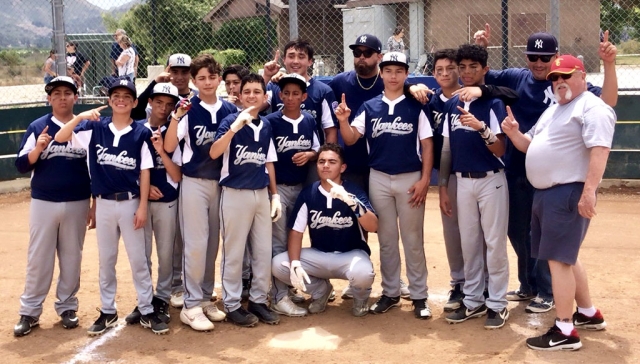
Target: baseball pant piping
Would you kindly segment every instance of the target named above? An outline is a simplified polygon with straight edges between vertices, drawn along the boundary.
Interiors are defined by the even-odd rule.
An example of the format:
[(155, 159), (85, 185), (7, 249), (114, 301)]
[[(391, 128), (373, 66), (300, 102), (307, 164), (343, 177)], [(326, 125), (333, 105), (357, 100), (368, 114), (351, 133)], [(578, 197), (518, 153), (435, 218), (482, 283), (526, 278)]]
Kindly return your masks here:
[(173, 278), (173, 259), (176, 230), (178, 211), (177, 200), (170, 202), (149, 202), (149, 211), (145, 228), (145, 244), (151, 275), (151, 258), (153, 242), (153, 236), (155, 238), (158, 260), (158, 268), (156, 290), (156, 296), (166, 302), (170, 300), (172, 282)]

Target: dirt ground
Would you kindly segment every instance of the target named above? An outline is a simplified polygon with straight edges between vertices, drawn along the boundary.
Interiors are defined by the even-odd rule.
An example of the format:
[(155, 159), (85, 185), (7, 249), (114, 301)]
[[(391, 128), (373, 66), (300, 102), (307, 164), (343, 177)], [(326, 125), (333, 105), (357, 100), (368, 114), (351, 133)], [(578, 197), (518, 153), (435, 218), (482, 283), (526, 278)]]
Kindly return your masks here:
[[(53, 308), (55, 281), (45, 304), (39, 327), (26, 337), (14, 338), (12, 329), (18, 319), (19, 297), (23, 290), (29, 233), (28, 233), (29, 192), (0, 196), (0, 255), (2, 259), (0, 299), (0, 357), (7, 363), (66, 363), (89, 362), (142, 363), (197, 362), (266, 363), (273, 362), (346, 363), (411, 362), (460, 363), (464, 362), (589, 363), (640, 363), (640, 326), (635, 317), (640, 299), (639, 278), (640, 194), (634, 190), (600, 194), (597, 217), (593, 221), (581, 251), (581, 259), (589, 274), (592, 297), (605, 316), (608, 326), (603, 332), (580, 332), (584, 347), (576, 352), (535, 352), (526, 347), (524, 338), (544, 333), (554, 320), (554, 311), (544, 314), (528, 314), (524, 312), (525, 303), (509, 303), (511, 316), (506, 326), (499, 330), (489, 331), (483, 328), (484, 318), (450, 326), (445, 320), (442, 309), (449, 287), (448, 269), (435, 193), (429, 193), (425, 223), (425, 244), (429, 273), (428, 281), (433, 318), (426, 321), (414, 319), (409, 301), (404, 301), (403, 306), (382, 315), (355, 318), (350, 315), (351, 302), (337, 298), (324, 313), (301, 318), (283, 318), (277, 327), (260, 324), (253, 328), (240, 328), (228, 323), (218, 323), (212, 333), (199, 333), (180, 323), (178, 310), (172, 309), (169, 335), (157, 336), (139, 326), (127, 327), (123, 319), (135, 305), (135, 296), (125, 250), (121, 248), (118, 264), (118, 301), (120, 325), (99, 338), (88, 338), (86, 330), (98, 316), (95, 307), (99, 305), (97, 252), (95, 231), (88, 232), (85, 242), (79, 312), (80, 327), (73, 330), (63, 330)], [(510, 289), (517, 288), (515, 255), (510, 247)], [(374, 265), (379, 266), (377, 235), (370, 235)], [(335, 280), (334, 285), (339, 295), (346, 282)], [(374, 282), (374, 295), (380, 292), (380, 274)]]

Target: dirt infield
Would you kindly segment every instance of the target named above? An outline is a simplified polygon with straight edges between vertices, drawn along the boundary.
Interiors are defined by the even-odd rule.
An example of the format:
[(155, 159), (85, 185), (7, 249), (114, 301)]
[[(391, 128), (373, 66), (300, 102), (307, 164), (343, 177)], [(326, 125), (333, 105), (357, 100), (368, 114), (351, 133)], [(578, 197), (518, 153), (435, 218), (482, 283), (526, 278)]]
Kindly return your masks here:
[[(351, 302), (339, 298), (322, 314), (299, 318), (284, 317), (278, 326), (257, 325), (253, 328), (241, 328), (220, 322), (212, 333), (199, 333), (180, 323), (178, 310), (172, 309), (171, 333), (159, 337), (139, 326), (127, 327), (123, 319), (135, 305), (135, 296), (125, 250), (121, 249), (117, 268), (119, 287), (117, 298), (120, 320), (119, 326), (97, 339), (87, 337), (86, 330), (98, 316), (95, 307), (99, 306), (97, 250), (95, 231), (88, 232), (84, 248), (79, 315), (81, 328), (64, 330), (53, 308), (54, 292), (48, 295), (40, 321), (41, 325), (25, 338), (13, 338), (13, 327), (18, 319), (19, 297), (23, 290), (28, 242), (29, 194), (25, 192), (0, 196), (0, 255), (2, 259), (0, 301), (0, 355), (5, 363), (75, 363), (79, 362), (156, 363), (184, 362), (321, 363), (410, 363), (414, 362), (451, 363), (473, 362), (584, 363), (631, 363), (640, 361), (640, 325), (634, 317), (640, 301), (639, 278), (640, 195), (635, 191), (600, 194), (597, 217), (593, 221), (581, 252), (581, 259), (589, 274), (592, 296), (596, 305), (603, 311), (608, 324), (607, 330), (602, 332), (580, 332), (584, 347), (577, 352), (543, 353), (527, 349), (524, 342), (527, 337), (543, 333), (553, 323), (554, 311), (546, 314), (525, 314), (524, 303), (509, 303), (511, 318), (503, 329), (492, 331), (483, 329), (484, 318), (450, 326), (444, 319), (442, 308), (448, 289), (448, 272), (436, 195), (432, 189), (428, 197), (425, 224), (425, 244), (429, 269), (430, 303), (434, 317), (426, 321), (416, 320), (412, 315), (410, 301), (403, 301), (403, 307), (378, 316), (351, 317)], [(509, 247), (511, 289), (517, 286), (515, 256)], [(371, 235), (374, 266), (379, 267), (377, 235)], [(380, 294), (380, 275), (374, 282), (374, 294)], [(346, 281), (333, 281), (339, 295)]]

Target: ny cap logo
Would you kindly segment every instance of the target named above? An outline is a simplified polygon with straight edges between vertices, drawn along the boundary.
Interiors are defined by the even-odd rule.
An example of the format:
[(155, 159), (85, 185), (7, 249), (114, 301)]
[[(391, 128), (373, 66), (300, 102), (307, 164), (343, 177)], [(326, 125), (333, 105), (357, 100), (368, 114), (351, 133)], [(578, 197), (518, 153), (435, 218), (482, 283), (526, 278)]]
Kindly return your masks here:
[(359, 40), (360, 43), (366, 43), (367, 37), (368, 36), (364, 35), (360, 37)]
[(128, 86), (128, 81), (126, 80), (121, 80), (120, 83), (121, 86)]
[(163, 92), (167, 93), (171, 93), (171, 89), (170, 86), (166, 85), (164, 86), (163, 87)]
[(541, 39), (537, 39), (535, 42), (535, 48), (539, 48), (539, 49), (543, 48), (543, 40)]
[(177, 64), (185, 64), (185, 60), (184, 57), (180, 56), (181, 57), (177, 57)]
[(390, 61), (392, 61), (397, 62), (398, 60), (398, 56), (394, 54), (390, 55)]

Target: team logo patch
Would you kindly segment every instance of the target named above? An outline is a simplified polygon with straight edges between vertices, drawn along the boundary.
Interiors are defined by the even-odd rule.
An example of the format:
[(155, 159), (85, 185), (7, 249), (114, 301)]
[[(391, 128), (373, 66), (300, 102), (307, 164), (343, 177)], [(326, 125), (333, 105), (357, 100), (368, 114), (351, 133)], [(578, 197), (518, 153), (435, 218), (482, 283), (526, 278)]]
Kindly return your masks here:
[(543, 40), (541, 39), (537, 39), (535, 42), (535, 48), (542, 49), (543, 47)]
[(331, 105), (331, 106), (335, 113), (336, 109), (337, 110), (339, 103), (337, 101), (333, 101)]
[(351, 227), (353, 224), (353, 218), (350, 216), (342, 216), (340, 211), (336, 211), (332, 216), (323, 216), (321, 211), (311, 210), (310, 213), (311, 217), (311, 221), (310, 228), (315, 229), (319, 229), (324, 227), (328, 227), (336, 229), (341, 229)]

